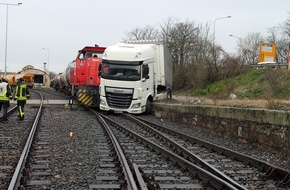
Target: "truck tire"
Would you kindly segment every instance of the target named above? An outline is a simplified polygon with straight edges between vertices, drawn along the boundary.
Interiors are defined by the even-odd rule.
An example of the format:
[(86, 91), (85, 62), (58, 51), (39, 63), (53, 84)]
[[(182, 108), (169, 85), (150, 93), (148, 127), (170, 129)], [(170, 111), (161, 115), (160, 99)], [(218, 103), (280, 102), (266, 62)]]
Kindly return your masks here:
[(151, 102), (148, 98), (146, 102), (145, 114), (151, 114), (152, 111)]

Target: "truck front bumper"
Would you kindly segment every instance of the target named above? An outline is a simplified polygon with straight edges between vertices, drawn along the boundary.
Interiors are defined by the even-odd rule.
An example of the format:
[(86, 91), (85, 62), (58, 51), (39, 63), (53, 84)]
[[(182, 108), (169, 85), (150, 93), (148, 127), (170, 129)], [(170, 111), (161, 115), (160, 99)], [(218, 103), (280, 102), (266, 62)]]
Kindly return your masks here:
[[(145, 112), (145, 105), (142, 106), (142, 102), (139, 100), (133, 100), (130, 106), (131, 107), (127, 109), (113, 108), (109, 106), (108, 105), (106, 101), (106, 98), (105, 97), (101, 97), (100, 102), (100, 110), (107, 111), (111, 111), (117, 113), (125, 113), (136, 114), (140, 114)], [(131, 108), (134, 106), (131, 106), (136, 104), (140, 104), (141, 105), (137, 108)]]

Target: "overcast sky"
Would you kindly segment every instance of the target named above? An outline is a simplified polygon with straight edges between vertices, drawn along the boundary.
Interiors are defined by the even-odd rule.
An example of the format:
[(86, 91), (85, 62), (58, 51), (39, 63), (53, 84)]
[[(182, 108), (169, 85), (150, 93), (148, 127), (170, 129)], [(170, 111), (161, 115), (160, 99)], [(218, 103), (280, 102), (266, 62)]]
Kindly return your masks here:
[[(142, 1), (134, 0), (46, 0), (0, 0), (0, 3), (11, 3), (16, 4), (21, 1), (21, 6), (8, 6), (7, 71), (12, 72), (18, 72), (25, 66), (29, 64), (38, 69), (43, 69), (43, 63), (48, 61), (48, 52), (49, 54), (48, 70), (58, 73), (63, 71), (69, 62), (75, 59), (78, 50), (86, 46), (92, 46), (96, 44), (103, 46), (108, 46), (119, 42), (126, 37), (126, 33), (134, 28), (149, 25), (156, 27), (161, 23), (165, 22), (169, 17), (178, 19), (183, 22), (187, 19), (196, 23), (209, 23), (213, 26), (215, 19), (230, 15), (232, 18), (216, 20), (215, 25), (216, 43), (220, 44), (228, 53), (235, 53), (238, 39), (228, 36), (230, 34), (244, 38), (248, 34), (254, 32), (259, 32), (265, 37), (269, 28), (285, 22), (289, 16), (290, 8), (290, 0), (146, 0)], [(0, 70), (4, 72), (5, 52), (6, 26), (6, 15), (7, 5), (0, 5)]]

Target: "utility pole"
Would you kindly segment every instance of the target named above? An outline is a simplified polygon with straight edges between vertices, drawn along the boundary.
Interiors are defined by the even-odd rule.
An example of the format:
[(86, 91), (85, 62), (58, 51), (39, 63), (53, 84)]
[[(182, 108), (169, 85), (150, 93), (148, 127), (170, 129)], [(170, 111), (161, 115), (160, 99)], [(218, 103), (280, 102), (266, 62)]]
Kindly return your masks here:
[(5, 61), (4, 72), (4, 76), (6, 76), (7, 72), (7, 54), (8, 48), (7, 49), (8, 44), (7, 46), (8, 36), (8, 7), (11, 6), (18, 6), (23, 4), (21, 3), (14, 4), (10, 3), (0, 3), (0, 5), (5, 5), (7, 7), (6, 14), (6, 31), (5, 46)]

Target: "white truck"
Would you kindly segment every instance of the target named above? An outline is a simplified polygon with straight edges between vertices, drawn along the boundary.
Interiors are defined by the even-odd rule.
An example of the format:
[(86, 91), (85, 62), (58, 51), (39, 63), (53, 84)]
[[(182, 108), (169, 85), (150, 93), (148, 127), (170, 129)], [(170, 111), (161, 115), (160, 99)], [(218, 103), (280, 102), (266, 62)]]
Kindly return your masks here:
[(147, 113), (151, 113), (151, 102), (166, 98), (171, 98), (172, 82), (172, 58), (167, 48), (162, 41), (143, 40), (141, 41), (133, 41), (120, 43), (107, 47), (102, 58), (100, 94), (100, 110), (131, 113), (134, 114)]

